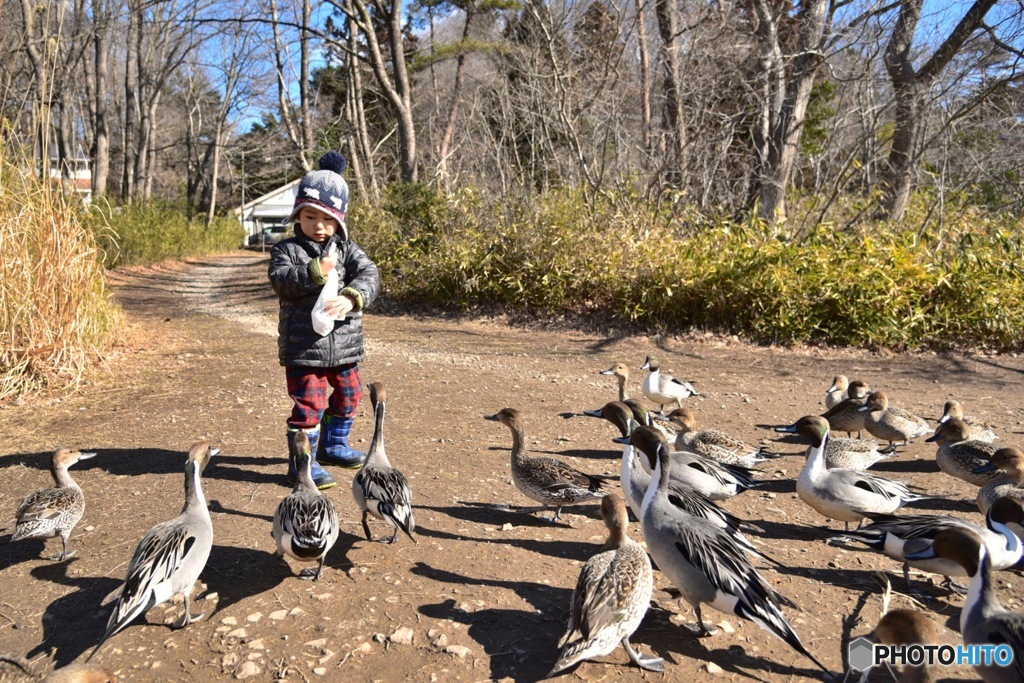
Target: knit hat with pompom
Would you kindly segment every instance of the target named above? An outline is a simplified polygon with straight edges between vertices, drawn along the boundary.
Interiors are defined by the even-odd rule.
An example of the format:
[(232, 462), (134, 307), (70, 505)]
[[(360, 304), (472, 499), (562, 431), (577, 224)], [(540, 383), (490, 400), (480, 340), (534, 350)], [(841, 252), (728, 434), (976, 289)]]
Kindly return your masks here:
[(294, 221), (302, 207), (312, 207), (324, 212), (338, 220), (340, 228), (338, 232), (343, 240), (349, 239), (345, 219), (349, 198), (349, 188), (342, 175), (347, 165), (346, 157), (335, 151), (329, 151), (318, 160), (319, 170), (308, 172), (299, 183), (293, 208), (289, 220)]

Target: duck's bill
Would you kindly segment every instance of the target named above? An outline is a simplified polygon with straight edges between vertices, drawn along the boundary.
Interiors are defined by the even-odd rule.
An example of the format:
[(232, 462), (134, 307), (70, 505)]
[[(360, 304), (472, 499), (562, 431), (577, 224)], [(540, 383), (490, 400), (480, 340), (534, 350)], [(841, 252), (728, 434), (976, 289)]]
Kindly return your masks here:
[(622, 436), (618, 437), (615, 437), (612, 439), (615, 443), (627, 445), (631, 444), (631, 437), (627, 436)]
[(997, 470), (996, 466), (992, 463), (988, 463), (972, 470), (972, 473), (977, 474), (981, 474), (993, 472), (996, 472)]
[(797, 433), (796, 424), (790, 425), (776, 426), (774, 429), (775, 432), (786, 433)]

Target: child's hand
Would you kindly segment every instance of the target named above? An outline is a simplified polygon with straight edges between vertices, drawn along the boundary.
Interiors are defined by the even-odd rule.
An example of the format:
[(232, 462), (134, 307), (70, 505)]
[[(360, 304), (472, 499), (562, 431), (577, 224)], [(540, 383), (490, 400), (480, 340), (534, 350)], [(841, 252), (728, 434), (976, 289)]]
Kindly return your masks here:
[(336, 252), (331, 251), (320, 258), (320, 264), (321, 272), (325, 275), (331, 272), (336, 266), (338, 259)]
[(354, 309), (354, 303), (351, 298), (345, 295), (341, 295), (337, 297), (325, 299), (324, 312), (332, 318), (340, 320), (349, 314)]

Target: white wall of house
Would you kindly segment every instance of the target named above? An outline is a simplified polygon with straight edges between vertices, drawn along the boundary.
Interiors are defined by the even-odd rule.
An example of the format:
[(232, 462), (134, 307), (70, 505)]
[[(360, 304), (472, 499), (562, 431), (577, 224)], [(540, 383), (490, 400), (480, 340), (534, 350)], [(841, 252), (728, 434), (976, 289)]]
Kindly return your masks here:
[(301, 179), (297, 179), (247, 203), (235, 210), (234, 214), (243, 226), (247, 238), (262, 231), (266, 227), (284, 224), (290, 215), (294, 204), (298, 185)]

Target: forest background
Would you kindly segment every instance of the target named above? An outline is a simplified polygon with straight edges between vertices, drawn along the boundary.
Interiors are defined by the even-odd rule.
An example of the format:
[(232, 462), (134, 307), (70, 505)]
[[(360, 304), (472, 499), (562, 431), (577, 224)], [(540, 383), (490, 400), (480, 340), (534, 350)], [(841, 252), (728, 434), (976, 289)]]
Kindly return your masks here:
[[(242, 241), (230, 209), (302, 175), (326, 149), (340, 149), (349, 160), (354, 233), (383, 267), (389, 297), (420, 305), (462, 309), (491, 307), (676, 332), (695, 329), (735, 334), (763, 343), (830, 343), (872, 347), (1017, 349), (1024, 334), (1024, 285), (1021, 281), (1024, 7), (1020, 2), (892, 0), (546, 2), (535, 0), (222, 2), (167, 0), (0, 1), (0, 112), (4, 158), (0, 234), (5, 268), (0, 295), (3, 371), (29, 375), (79, 325), (100, 341), (117, 328), (117, 312), (105, 312), (104, 268), (230, 248)], [(38, 179), (65, 172), (79, 152), (88, 157), (95, 197), (88, 211)], [(15, 268), (43, 259), (56, 240), (97, 264), (82, 283), (59, 280), (60, 269)], [(53, 334), (40, 333), (40, 320), (56, 319)]]

